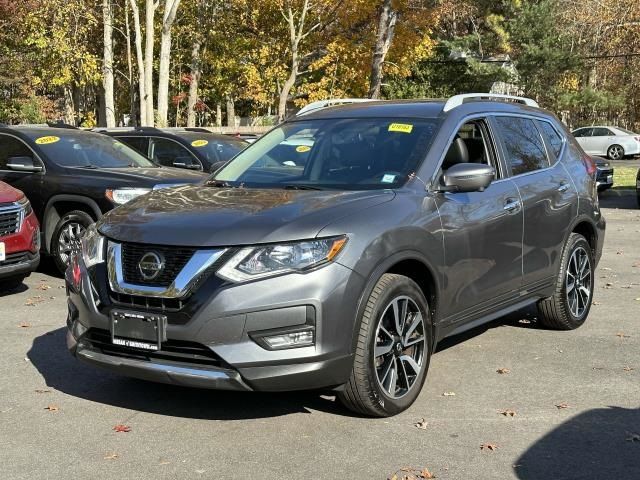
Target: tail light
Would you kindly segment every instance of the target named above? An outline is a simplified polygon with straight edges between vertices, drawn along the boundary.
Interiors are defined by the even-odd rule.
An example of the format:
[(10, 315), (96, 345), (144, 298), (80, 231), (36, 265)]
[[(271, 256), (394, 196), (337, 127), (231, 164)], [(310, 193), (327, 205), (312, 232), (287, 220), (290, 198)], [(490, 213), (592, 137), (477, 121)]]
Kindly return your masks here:
[(588, 174), (590, 175), (594, 175), (596, 173), (597, 169), (596, 163), (594, 161), (591, 157), (586, 154), (582, 156), (582, 159)]

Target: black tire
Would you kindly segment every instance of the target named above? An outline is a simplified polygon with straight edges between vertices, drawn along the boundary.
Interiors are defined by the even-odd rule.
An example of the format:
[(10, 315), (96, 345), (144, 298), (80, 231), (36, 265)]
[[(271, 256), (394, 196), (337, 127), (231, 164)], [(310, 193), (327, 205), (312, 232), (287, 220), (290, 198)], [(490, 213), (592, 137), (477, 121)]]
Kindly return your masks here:
[[(337, 396), (347, 408), (358, 413), (370, 416), (385, 417), (397, 414), (408, 408), (418, 396), (424, 383), (430, 360), (433, 343), (431, 321), (427, 300), (418, 285), (406, 276), (385, 273), (376, 284), (368, 300), (362, 315), (355, 353), (355, 359), (350, 378), (343, 390)], [(415, 314), (419, 311), (422, 316), (422, 320), (414, 332), (418, 332), (416, 337), (408, 330), (406, 337), (410, 340), (420, 339), (419, 327), (424, 338), (403, 350), (392, 340), (389, 352), (374, 359), (374, 349), (380, 338), (378, 334), (378, 325), (384, 321), (383, 316), (397, 299), (408, 299), (406, 310), (414, 309), (416, 313), (406, 314), (402, 329), (409, 324), (409, 314), (413, 320), (420, 318)], [(390, 396), (379, 379), (377, 368), (384, 369), (384, 363), (376, 366), (377, 358), (386, 361), (393, 357), (389, 362), (394, 364), (398, 386), (403, 383), (399, 377), (402, 373), (399, 367), (403, 367), (406, 392), (398, 398)], [(419, 372), (413, 376), (412, 383), (402, 360), (395, 360), (396, 356), (406, 356), (418, 353), (420, 357)], [(393, 389), (396, 390), (396, 381), (393, 381)], [(400, 344), (400, 336), (395, 340)]]
[(55, 226), (51, 240), (51, 246), (50, 250), (57, 268), (63, 275), (68, 265), (70, 251), (68, 247), (79, 248), (79, 238), (73, 238), (66, 244), (61, 244), (61, 235), (68, 233), (70, 226), (74, 237), (78, 236), (90, 225), (95, 222), (90, 215), (83, 211), (75, 210), (64, 215)]
[(9, 292), (18, 288), (22, 283), (26, 277), (26, 276), (21, 276), (8, 278), (4, 279), (0, 279), (0, 292)]
[(624, 158), (625, 153), (624, 148), (620, 145), (615, 144), (608, 147), (607, 152), (607, 157), (612, 160), (620, 160)]
[[(580, 327), (585, 321), (589, 313), (593, 297), (595, 277), (593, 255), (591, 248), (585, 237), (577, 233), (572, 233), (569, 238), (564, 248), (561, 260), (561, 267), (558, 275), (554, 294), (538, 302), (539, 320), (543, 326), (559, 330), (571, 330)], [(586, 283), (586, 277), (576, 283), (574, 278), (573, 288), (568, 287), (569, 281), (567, 271), (571, 272), (574, 264), (569, 263), (581, 255), (584, 252), (589, 270), (589, 277), (588, 294), (583, 294), (581, 289)], [(570, 299), (571, 295), (575, 290), (575, 303)], [(582, 304), (583, 310), (579, 310)]]

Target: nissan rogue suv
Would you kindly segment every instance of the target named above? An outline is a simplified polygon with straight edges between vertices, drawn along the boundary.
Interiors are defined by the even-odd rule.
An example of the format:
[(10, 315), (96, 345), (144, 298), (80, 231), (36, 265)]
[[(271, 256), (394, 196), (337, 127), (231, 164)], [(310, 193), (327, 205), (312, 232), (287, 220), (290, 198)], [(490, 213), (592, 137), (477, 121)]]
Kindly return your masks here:
[[(529, 99), (472, 93), (440, 101), (373, 101), (335, 100), (312, 104), (259, 139), (201, 185), (173, 187), (137, 198), (108, 214), (88, 230), (66, 276), (69, 300), (67, 345), (79, 360), (134, 377), (167, 383), (217, 389), (272, 391), (332, 388), (348, 408), (371, 416), (390, 416), (410, 407), (421, 391), (432, 354), (440, 340), (529, 305), (538, 305), (540, 324), (563, 331), (580, 327), (588, 316), (594, 290), (594, 270), (602, 252), (605, 223), (598, 204), (594, 164), (560, 122)], [(273, 154), (283, 144), (297, 144), (304, 163)]]

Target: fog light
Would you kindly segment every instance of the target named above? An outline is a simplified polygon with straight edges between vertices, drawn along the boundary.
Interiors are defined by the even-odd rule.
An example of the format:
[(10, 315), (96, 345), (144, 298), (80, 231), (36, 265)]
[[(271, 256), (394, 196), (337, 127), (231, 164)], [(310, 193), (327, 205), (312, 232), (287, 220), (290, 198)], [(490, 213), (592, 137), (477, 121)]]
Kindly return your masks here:
[(269, 348), (273, 350), (299, 347), (310, 346), (314, 344), (314, 331), (310, 329), (296, 332), (280, 334), (276, 335), (263, 337), (262, 339)]

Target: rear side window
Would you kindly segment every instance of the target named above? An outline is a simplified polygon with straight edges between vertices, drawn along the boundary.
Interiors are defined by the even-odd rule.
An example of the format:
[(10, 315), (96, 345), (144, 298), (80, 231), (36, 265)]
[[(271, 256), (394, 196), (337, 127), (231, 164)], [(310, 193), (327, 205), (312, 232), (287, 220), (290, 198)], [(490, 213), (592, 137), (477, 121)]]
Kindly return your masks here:
[(533, 120), (525, 118), (513, 117), (504, 117), (500, 116), (495, 118), (502, 140), (507, 162), (510, 166), (513, 176), (546, 168), (550, 165), (542, 138)]
[(13, 137), (6, 135), (0, 135), (0, 170), (7, 170), (7, 163), (10, 158), (24, 156), (33, 158), (33, 154), (29, 148), (21, 141)]
[(542, 132), (551, 148), (551, 149), (555, 156), (555, 158), (559, 158), (562, 149), (563, 143), (563, 139), (558, 133), (554, 127), (549, 123), (545, 121), (539, 121), (538, 124), (542, 131)]
[(144, 155), (148, 157), (148, 138), (140, 136), (132, 137), (125, 137), (117, 136), (115, 138), (133, 148)]
[(583, 137), (588, 137), (592, 135), (593, 129), (594, 128), (583, 128), (577, 130), (573, 132), (574, 137), (578, 138)]
[(601, 128), (594, 128), (593, 131), (592, 136), (612, 136), (613, 134), (609, 129), (599, 127)]

